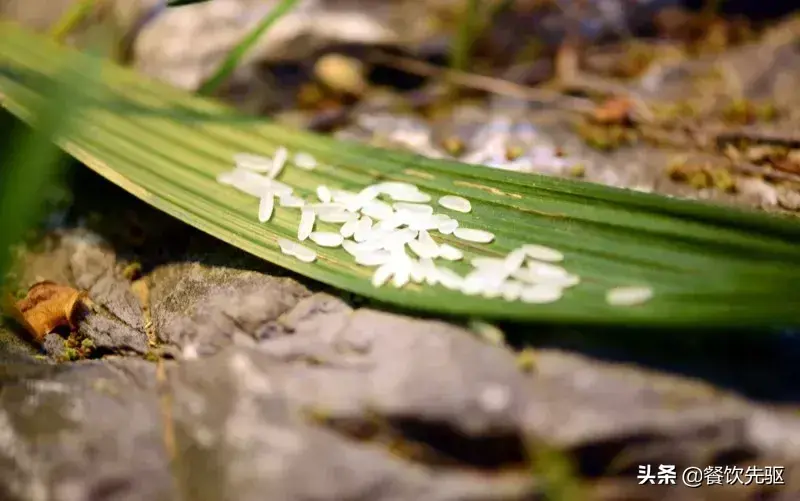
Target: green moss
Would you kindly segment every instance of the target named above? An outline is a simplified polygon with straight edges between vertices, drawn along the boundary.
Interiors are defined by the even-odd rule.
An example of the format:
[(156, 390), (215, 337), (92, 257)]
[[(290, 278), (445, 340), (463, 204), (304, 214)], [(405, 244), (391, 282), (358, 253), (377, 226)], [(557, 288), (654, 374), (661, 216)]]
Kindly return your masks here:
[(588, 118), (578, 121), (575, 127), (575, 131), (585, 142), (590, 147), (603, 151), (612, 151), (624, 146), (632, 144), (638, 141), (640, 134), (634, 127), (629, 124), (603, 123), (598, 123)]
[(506, 150), (505, 156), (508, 161), (512, 161), (517, 159), (524, 154), (524, 150), (521, 146), (515, 145), (513, 146), (509, 146)]
[(774, 103), (769, 102), (760, 104), (756, 104), (746, 99), (736, 99), (729, 103), (722, 111), (722, 117), (728, 123), (734, 125), (746, 125), (761, 122), (769, 122), (773, 121), (779, 117), (779, 112)]
[(465, 150), (465, 145), (463, 141), (460, 137), (456, 136), (449, 136), (442, 141), (441, 145), (449, 155), (456, 157), (461, 155)]
[(66, 361), (75, 361), (81, 358), (80, 352), (76, 349), (71, 347), (65, 347), (63, 355), (63, 359)]
[(725, 192), (732, 193), (736, 191), (736, 182), (734, 178), (728, 170), (723, 168), (717, 168), (719, 169), (714, 169), (709, 172), (713, 185), (718, 189)]
[(587, 498), (587, 494), (577, 474), (573, 459), (568, 454), (541, 443), (529, 443), (527, 448), (531, 472), (542, 485), (544, 499), (556, 501), (582, 501)]
[(575, 164), (569, 168), (568, 172), (571, 177), (581, 178), (585, 177), (586, 172), (586, 168), (584, 164)]
[(527, 347), (518, 353), (516, 359), (516, 364), (520, 371), (526, 373), (530, 373), (534, 371), (536, 366), (536, 354), (534, 348)]

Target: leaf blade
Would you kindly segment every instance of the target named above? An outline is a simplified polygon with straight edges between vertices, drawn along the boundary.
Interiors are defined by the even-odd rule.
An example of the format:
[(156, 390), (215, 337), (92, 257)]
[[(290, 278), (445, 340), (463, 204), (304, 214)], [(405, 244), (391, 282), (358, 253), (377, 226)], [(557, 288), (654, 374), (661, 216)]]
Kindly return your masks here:
[[(800, 275), (793, 264), (800, 255), (800, 226), (789, 220), (541, 176), (510, 173), (344, 143), (241, 116), (217, 103), (194, 97), (108, 64), (101, 79), (85, 80), (86, 97), (94, 99), (82, 110), (80, 127), (61, 139), (61, 146), (101, 175), (159, 209), (248, 252), (319, 281), (389, 303), (435, 313), (503, 319), (639, 325), (740, 325), (796, 322), (800, 304), (791, 294)], [(318, 263), (304, 264), (279, 252), (276, 237), (293, 238), (299, 216), (277, 208), (272, 223), (263, 226), (256, 221), (257, 200), (215, 182), (216, 175), (231, 168), (231, 156), (240, 150), (268, 155), (283, 144), (293, 151), (310, 151), (326, 164), (311, 172), (288, 168), (282, 181), (307, 194), (320, 183), (353, 189), (378, 179), (412, 181), (435, 195), (456, 194), (473, 200), (474, 213), (459, 216), (473, 227), (493, 229), (499, 236), (488, 252), (500, 256), (515, 245), (532, 240), (561, 248), (587, 282), (566, 295), (562, 302), (538, 306), (483, 299), (416, 285), (400, 290), (389, 288), (373, 289), (369, 282), (370, 271), (353, 264), (341, 249), (318, 249)], [(0, 39), (0, 64), (13, 70), (0, 73), (0, 92), (5, 106), (22, 118), (31, 120), (36, 101), (42, 97), (40, 81), (55, 77), (48, 65), (59, 58), (80, 57), (20, 30), (8, 30)], [(602, 301), (605, 288), (637, 282), (652, 283), (658, 293), (652, 302), (637, 308), (611, 308)], [(469, 250), (479, 248), (447, 237), (435, 237)]]

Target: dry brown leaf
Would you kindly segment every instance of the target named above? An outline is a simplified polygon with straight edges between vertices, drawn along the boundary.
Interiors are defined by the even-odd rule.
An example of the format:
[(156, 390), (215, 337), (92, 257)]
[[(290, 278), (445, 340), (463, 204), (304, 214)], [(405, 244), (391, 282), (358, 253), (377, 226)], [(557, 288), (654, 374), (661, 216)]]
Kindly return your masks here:
[(599, 124), (609, 125), (614, 124), (622, 124), (630, 122), (634, 104), (630, 99), (623, 97), (615, 97), (607, 100), (594, 109), (592, 113), (592, 117), (593, 121)]
[(50, 281), (42, 281), (31, 286), (25, 298), (16, 302), (12, 311), (15, 317), (29, 332), (37, 342), (42, 342), (46, 335), (61, 326), (69, 326), (73, 331), (75, 327), (72, 321), (78, 307), (86, 296), (85, 292), (75, 290), (71, 287), (59, 285)]

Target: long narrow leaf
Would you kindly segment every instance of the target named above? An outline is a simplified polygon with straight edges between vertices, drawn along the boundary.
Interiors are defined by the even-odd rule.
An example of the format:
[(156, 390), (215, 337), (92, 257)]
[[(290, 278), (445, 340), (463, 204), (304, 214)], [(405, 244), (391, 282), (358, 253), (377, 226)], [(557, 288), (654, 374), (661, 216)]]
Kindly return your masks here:
[(199, 90), (200, 95), (209, 95), (214, 93), (232, 74), (239, 65), (246, 54), (268, 30), (295, 6), (298, 0), (281, 0), (257, 25), (254, 29), (245, 36), (229, 53), (224, 61), (211, 77), (204, 83)]
[[(377, 149), (362, 144), (346, 143), (241, 115), (216, 102), (195, 97), (110, 64), (105, 67), (101, 79), (84, 77), (84, 88), (88, 102), (82, 111), (79, 126), (59, 139), (59, 144), (95, 171), (146, 202), (241, 249), (316, 280), (386, 302), (435, 313), (522, 320), (641, 325), (762, 325), (797, 323), (800, 312), (799, 278), (800, 226), (795, 220), (556, 178), (510, 172)], [(458, 216), (465, 226), (492, 230), (498, 237), (491, 245), (466, 245), (450, 236), (438, 238), (467, 249), (467, 257), (482, 254), (501, 256), (523, 243), (535, 242), (564, 250), (567, 266), (583, 278), (583, 284), (568, 291), (561, 301), (543, 306), (463, 295), (437, 287), (413, 284), (402, 289), (372, 287), (369, 280), (372, 270), (356, 265), (342, 249), (317, 248), (319, 260), (308, 265), (279, 252), (276, 237), (294, 238), (299, 218), (298, 210), (278, 208), (270, 223), (260, 224), (257, 219), (258, 200), (216, 183), (216, 176), (232, 168), (232, 156), (239, 151), (270, 155), (280, 146), (313, 154), (323, 164), (310, 172), (289, 165), (280, 179), (301, 194), (310, 194), (320, 184), (354, 191), (380, 179), (413, 182), (435, 197), (453, 193), (473, 200), (473, 212)], [(30, 122), (46, 82), (57, 76), (51, 69), (56, 61), (76, 61), (83, 57), (23, 30), (4, 24), (0, 38), (0, 93), (3, 105), (22, 119)], [(603, 301), (607, 288), (642, 282), (655, 288), (655, 297), (644, 305), (629, 308), (611, 307)]]
[[(43, 89), (44, 96), (32, 110), (34, 128), (16, 127), (4, 142), (6, 148), (0, 152), (0, 229), (0, 287), (12, 262), (11, 247), (22, 239), (25, 233), (41, 216), (43, 199), (42, 194), (57, 175), (64, 154), (53, 144), (53, 140), (69, 129), (80, 101), (74, 76), (74, 68), (69, 70), (61, 64), (54, 63), (55, 71), (60, 71), (59, 78), (48, 82)], [(96, 66), (89, 60), (83, 60), (82, 71), (91, 73)]]

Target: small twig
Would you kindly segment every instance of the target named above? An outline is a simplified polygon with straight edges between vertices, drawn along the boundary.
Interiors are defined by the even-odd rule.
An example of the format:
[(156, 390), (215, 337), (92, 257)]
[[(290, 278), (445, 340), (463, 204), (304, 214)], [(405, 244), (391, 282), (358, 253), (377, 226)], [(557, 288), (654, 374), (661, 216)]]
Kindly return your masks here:
[(506, 80), (438, 67), (431, 64), (409, 58), (384, 54), (374, 57), (374, 62), (388, 65), (404, 71), (422, 76), (440, 78), (453, 84), (490, 93), (519, 99), (532, 102), (555, 104), (567, 110), (583, 114), (591, 112), (595, 106), (591, 100), (566, 96), (559, 92), (525, 87)]
[(711, 133), (714, 141), (718, 147), (722, 148), (726, 144), (733, 143), (744, 140), (760, 144), (783, 146), (791, 148), (800, 148), (800, 133), (756, 130), (755, 128), (743, 127), (742, 128), (734, 129), (729, 128)]
[(633, 104), (637, 121), (649, 122), (652, 123), (655, 119), (655, 115), (645, 101), (638, 95), (622, 84), (603, 78), (595, 76), (591, 76), (582, 72), (574, 78), (562, 84), (562, 88), (570, 90), (578, 90), (582, 92), (623, 97), (629, 100)]
[(761, 176), (776, 180), (785, 181), (800, 182), (800, 175), (778, 170), (767, 166), (763, 166), (748, 162), (732, 162), (730, 166), (731, 170), (739, 173), (757, 176)]

